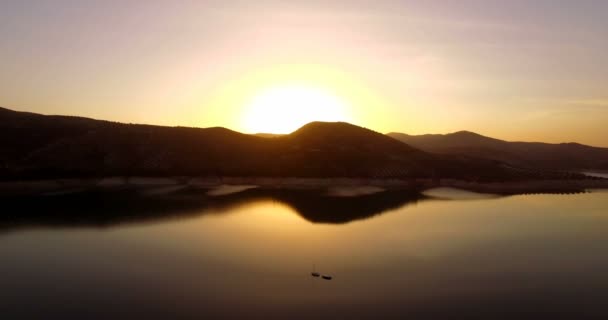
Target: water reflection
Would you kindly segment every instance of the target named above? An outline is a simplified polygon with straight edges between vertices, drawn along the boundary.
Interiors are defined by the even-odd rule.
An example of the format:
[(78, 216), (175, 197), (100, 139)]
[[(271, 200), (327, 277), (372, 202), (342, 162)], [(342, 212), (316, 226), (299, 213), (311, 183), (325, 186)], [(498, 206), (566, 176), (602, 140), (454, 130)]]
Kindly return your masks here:
[(341, 224), (368, 218), (429, 198), (421, 194), (402, 190), (394, 190), (353, 197), (341, 197), (329, 196), (325, 190), (283, 190), (250, 189), (239, 192), (217, 196), (209, 196), (210, 192), (198, 190), (183, 191), (166, 195), (152, 195), (132, 190), (128, 191), (100, 192), (86, 192), (48, 196), (15, 197), (2, 199), (3, 206), (9, 209), (0, 218), (0, 230), (4, 230), (27, 227), (108, 227), (121, 224), (154, 222), (213, 214), (226, 214), (235, 208), (259, 201), (275, 201), (286, 205), (303, 218), (313, 223), (322, 223)]
[[(84, 194), (1, 201), (12, 209), (2, 211), (4, 232), (0, 237), (1, 279), (0, 308), (4, 319), (52, 319), (215, 318), (338, 319), (606, 319), (605, 297), (608, 290), (608, 247), (607, 193), (518, 196), (487, 199), (458, 195), (468, 200), (432, 200), (405, 193), (380, 193), (359, 198), (328, 198), (322, 191), (272, 192), (251, 189), (241, 193), (207, 198), (203, 192), (186, 191), (162, 197), (121, 193), (112, 195)], [(320, 272), (335, 276), (331, 282), (310, 277), (313, 263)], [(323, 211), (333, 215), (317, 217)]]

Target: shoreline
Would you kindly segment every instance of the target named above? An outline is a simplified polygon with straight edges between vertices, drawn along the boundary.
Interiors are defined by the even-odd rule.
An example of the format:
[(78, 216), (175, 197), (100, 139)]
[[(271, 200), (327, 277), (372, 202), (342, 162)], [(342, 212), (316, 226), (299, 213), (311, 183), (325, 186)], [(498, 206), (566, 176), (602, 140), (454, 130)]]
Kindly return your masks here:
[(0, 196), (49, 195), (56, 195), (95, 190), (128, 190), (145, 191), (149, 194), (165, 194), (185, 189), (211, 189), (228, 186), (247, 186), (268, 189), (308, 189), (353, 188), (402, 189), (422, 192), (429, 189), (445, 187), (466, 190), (481, 193), (487, 193), (501, 195), (536, 193), (568, 193), (583, 192), (589, 189), (608, 189), (608, 179), (547, 180), (510, 181), (504, 182), (475, 182), (462, 180), (444, 179), (439, 180), (429, 179), (367, 179), (345, 178), (307, 178), (239, 177), (205, 178), (175, 177), (157, 178), (147, 177), (109, 177), (93, 179), (63, 179), (12, 181), (0, 181)]

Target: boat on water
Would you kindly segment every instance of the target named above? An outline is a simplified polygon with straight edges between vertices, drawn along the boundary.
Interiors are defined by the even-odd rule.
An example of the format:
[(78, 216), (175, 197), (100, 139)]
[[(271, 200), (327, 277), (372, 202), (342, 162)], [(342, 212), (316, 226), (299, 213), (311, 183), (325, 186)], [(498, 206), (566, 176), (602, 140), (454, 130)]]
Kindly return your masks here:
[(323, 279), (328, 280), (332, 280), (333, 278), (333, 276), (324, 274), (322, 275), (318, 272), (316, 272), (316, 265), (313, 264), (313, 271), (311, 272), (311, 276), (316, 277), (321, 277)]

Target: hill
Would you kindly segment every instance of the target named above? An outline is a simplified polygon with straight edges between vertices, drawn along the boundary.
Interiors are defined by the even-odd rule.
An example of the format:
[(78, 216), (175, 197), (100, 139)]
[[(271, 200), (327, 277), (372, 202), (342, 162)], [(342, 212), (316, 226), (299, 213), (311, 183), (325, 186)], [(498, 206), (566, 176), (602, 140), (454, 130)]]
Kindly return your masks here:
[[(272, 139), (240, 133), (223, 128), (195, 128), (126, 124), (75, 117), (43, 115), (0, 109), (0, 178), (7, 180), (80, 177), (126, 176), (271, 177), (304, 177), (411, 178), (449, 178), (487, 181), (525, 179), (540, 176), (536, 173), (514, 169), (496, 161), (476, 158), (469, 155), (434, 155), (407, 145), (385, 135), (347, 123), (335, 123), (313, 122), (290, 134), (278, 136)], [(541, 176), (560, 178), (561, 174), (544, 172)]]
[(476, 133), (464, 131), (447, 134), (408, 135), (401, 133), (391, 133), (387, 135), (407, 144), (428, 152), (449, 155), (465, 155), (504, 162), (514, 166), (539, 169), (562, 170), (608, 170), (608, 148), (601, 148), (588, 146), (576, 143), (569, 143), (555, 144), (532, 142), (509, 142), (480, 135)]

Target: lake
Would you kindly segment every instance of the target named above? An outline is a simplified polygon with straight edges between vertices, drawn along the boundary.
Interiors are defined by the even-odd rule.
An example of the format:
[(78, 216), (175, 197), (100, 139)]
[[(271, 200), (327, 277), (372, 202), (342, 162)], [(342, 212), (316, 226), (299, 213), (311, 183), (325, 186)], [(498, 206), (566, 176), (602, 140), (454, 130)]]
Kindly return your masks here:
[[(0, 311), (3, 319), (39, 318), (120, 319), (155, 318), (261, 318), (338, 319), (346, 318), (417, 319), (593, 319), (608, 318), (608, 191), (563, 195), (525, 195), (498, 197), (447, 189), (433, 190), (425, 194), (391, 191), (353, 197), (332, 197), (321, 191), (274, 191), (249, 189), (213, 197), (186, 191), (160, 197), (136, 193), (90, 193), (3, 199), (0, 228)], [(333, 276), (332, 281), (310, 276), (313, 269)]]

